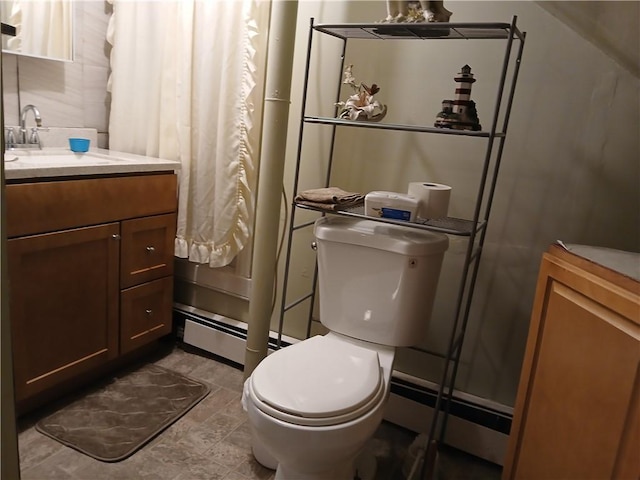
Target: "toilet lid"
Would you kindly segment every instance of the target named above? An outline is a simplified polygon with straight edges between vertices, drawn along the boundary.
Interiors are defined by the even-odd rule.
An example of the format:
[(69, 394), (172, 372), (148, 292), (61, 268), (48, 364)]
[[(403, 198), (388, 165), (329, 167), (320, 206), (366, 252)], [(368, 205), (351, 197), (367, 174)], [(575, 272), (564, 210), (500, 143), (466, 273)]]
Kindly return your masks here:
[(383, 393), (384, 389), (380, 388), (382, 381), (377, 353), (344, 341), (322, 336), (316, 336), (302, 342), (282, 349), (270, 355), (261, 362), (251, 375), (251, 386), (254, 394), (260, 401), (281, 412), (298, 417), (314, 418), (341, 417), (356, 410), (361, 411), (363, 406), (369, 404)]

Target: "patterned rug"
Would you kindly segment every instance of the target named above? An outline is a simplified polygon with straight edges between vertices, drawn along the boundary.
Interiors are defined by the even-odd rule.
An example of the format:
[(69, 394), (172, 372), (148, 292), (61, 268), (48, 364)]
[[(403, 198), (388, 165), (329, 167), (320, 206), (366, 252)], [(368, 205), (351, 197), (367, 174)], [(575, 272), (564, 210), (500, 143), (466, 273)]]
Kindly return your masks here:
[(125, 459), (173, 423), (204, 398), (209, 392), (209, 387), (202, 383), (155, 365), (146, 365), (134, 371), (113, 379), (107, 384), (87, 394), (38, 422), (35, 428), (40, 432), (64, 444), (101, 461), (114, 462)]

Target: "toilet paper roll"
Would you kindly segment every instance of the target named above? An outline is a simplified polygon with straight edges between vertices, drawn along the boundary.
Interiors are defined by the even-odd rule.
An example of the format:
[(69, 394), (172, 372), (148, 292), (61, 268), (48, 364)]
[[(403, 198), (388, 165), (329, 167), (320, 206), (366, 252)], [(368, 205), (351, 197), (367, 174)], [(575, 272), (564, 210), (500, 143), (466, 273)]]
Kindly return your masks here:
[(418, 217), (426, 219), (447, 217), (448, 213), (448, 209), (451, 191), (451, 187), (447, 185), (429, 182), (410, 182), (408, 189), (408, 194), (419, 200), (418, 213)]

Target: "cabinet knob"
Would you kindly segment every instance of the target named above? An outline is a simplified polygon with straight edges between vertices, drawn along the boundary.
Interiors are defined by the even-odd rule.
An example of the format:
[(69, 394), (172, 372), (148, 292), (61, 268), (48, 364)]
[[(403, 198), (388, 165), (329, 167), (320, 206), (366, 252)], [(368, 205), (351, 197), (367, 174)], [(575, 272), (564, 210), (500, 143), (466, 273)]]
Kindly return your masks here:
[(145, 312), (148, 316), (152, 315), (153, 312), (152, 309), (146, 309)]
[(122, 237), (118, 234), (112, 234), (112, 236), (111, 237), (116, 240), (118, 240)]
[(147, 246), (146, 249), (147, 252), (151, 253), (155, 251), (155, 247), (153, 246)]

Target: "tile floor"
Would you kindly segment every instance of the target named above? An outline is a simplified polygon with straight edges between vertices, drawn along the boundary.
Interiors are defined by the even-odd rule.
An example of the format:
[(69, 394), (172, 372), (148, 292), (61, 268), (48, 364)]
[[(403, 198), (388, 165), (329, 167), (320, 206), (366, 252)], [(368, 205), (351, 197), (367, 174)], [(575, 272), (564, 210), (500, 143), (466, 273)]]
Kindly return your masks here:
[[(40, 417), (49, 413), (46, 408), (20, 419), (18, 423), (21, 470), (22, 480), (199, 480), (272, 480), (275, 473), (263, 467), (254, 460), (250, 451), (250, 435), (246, 415), (240, 404), (243, 381), (242, 371), (186, 346), (169, 348), (151, 359), (154, 363), (207, 383), (212, 388), (208, 396), (174, 424), (133, 455), (123, 461), (115, 463), (100, 462), (63, 445), (37, 432), (34, 427)], [(402, 469), (407, 448), (415, 438), (415, 434), (384, 421), (368, 445), (375, 453), (378, 465), (376, 480), (403, 480)], [(474, 479), (499, 480), (501, 471), (500, 467), (452, 449), (443, 448), (440, 452), (436, 475), (438, 479)]]

